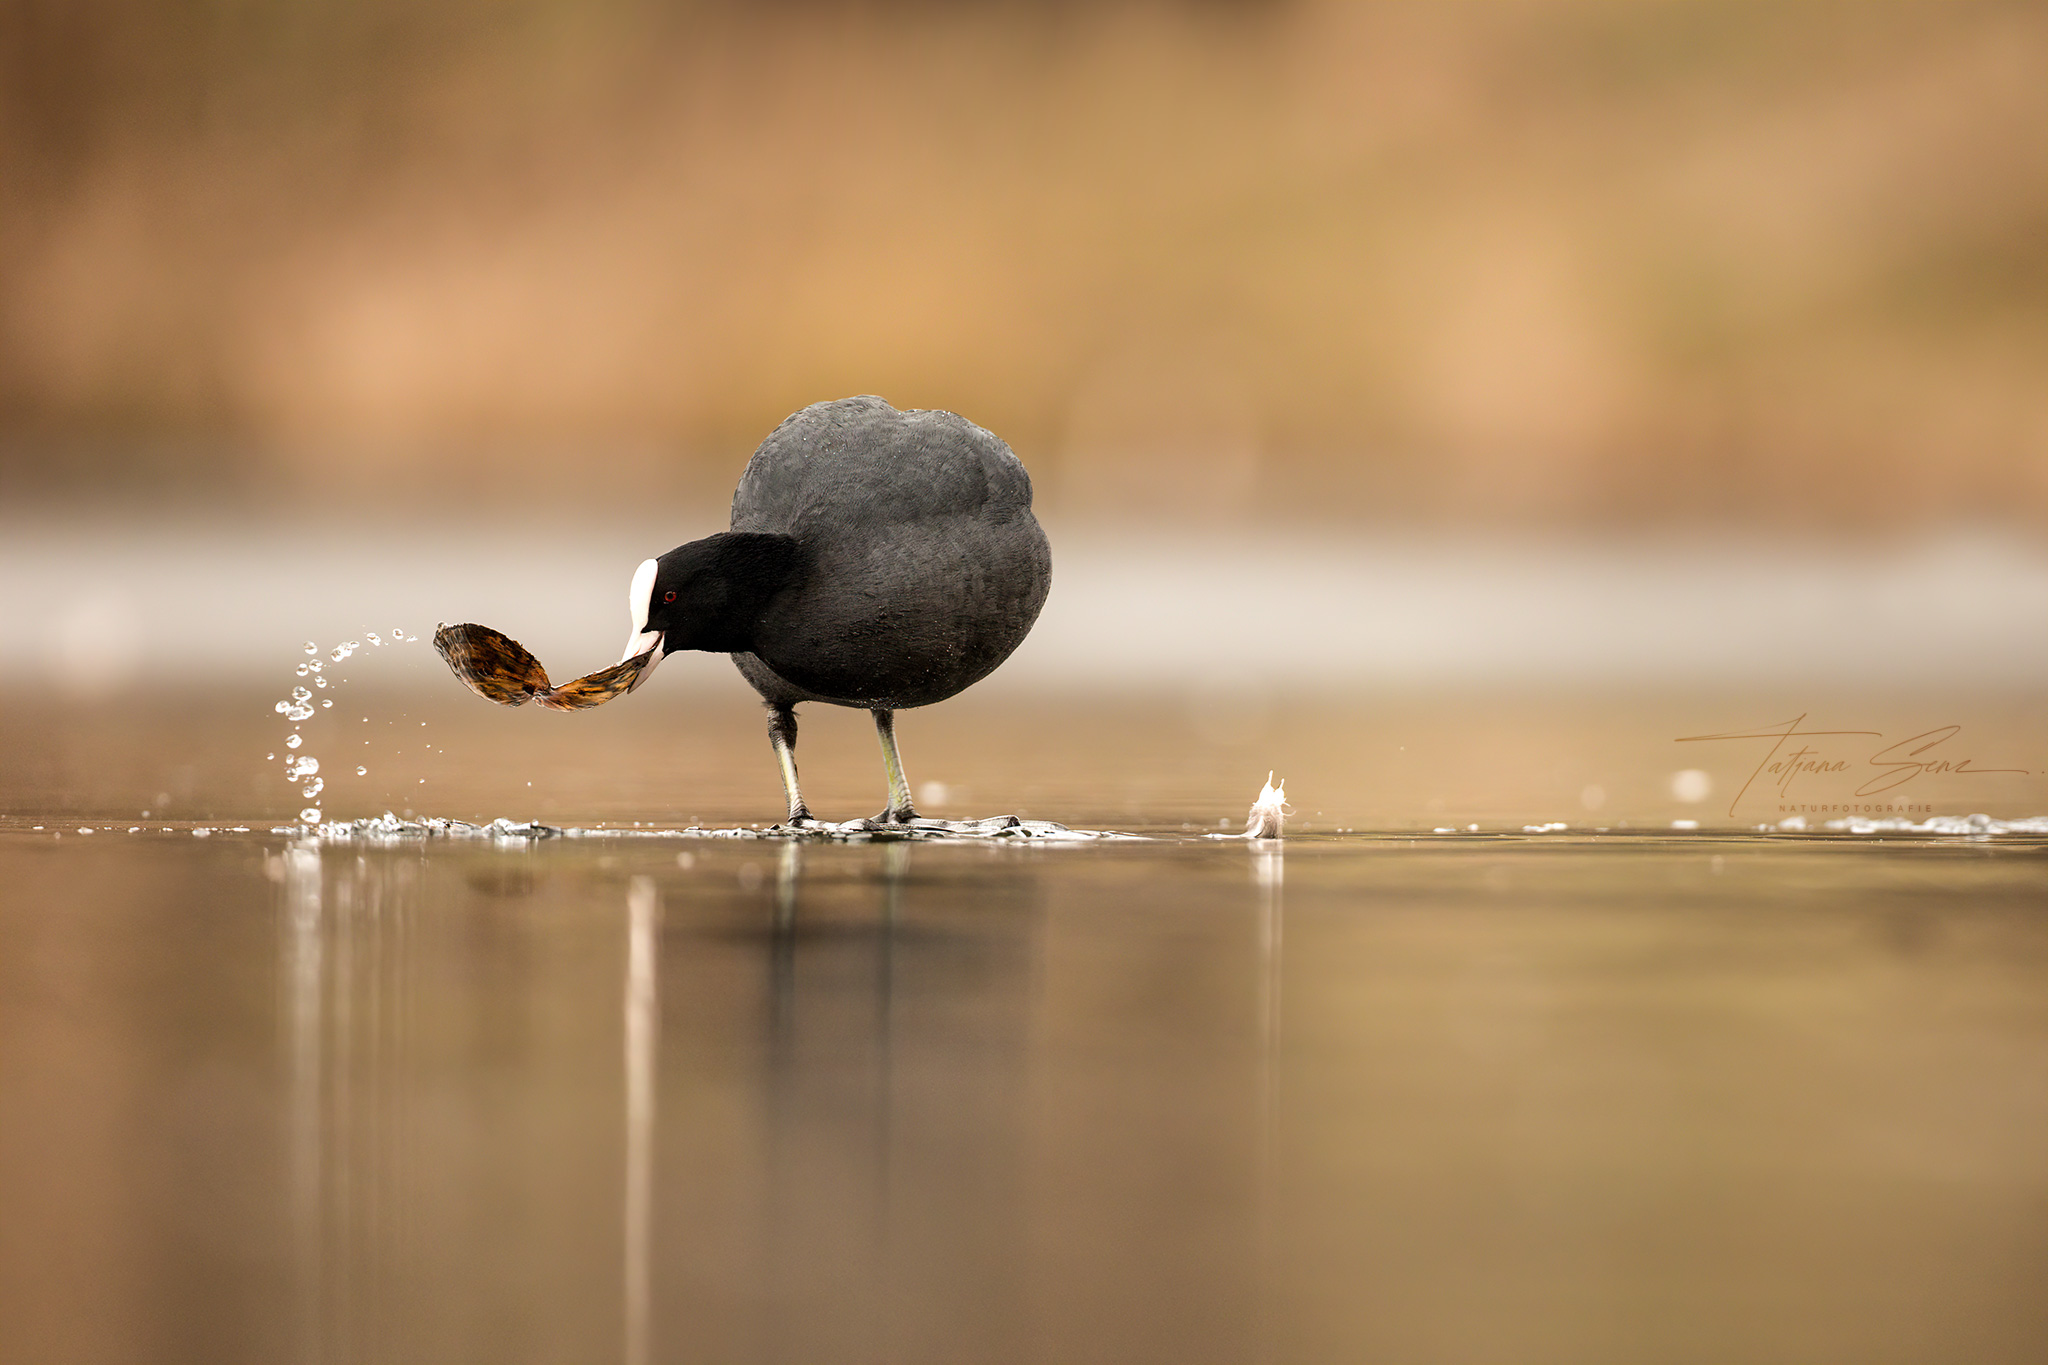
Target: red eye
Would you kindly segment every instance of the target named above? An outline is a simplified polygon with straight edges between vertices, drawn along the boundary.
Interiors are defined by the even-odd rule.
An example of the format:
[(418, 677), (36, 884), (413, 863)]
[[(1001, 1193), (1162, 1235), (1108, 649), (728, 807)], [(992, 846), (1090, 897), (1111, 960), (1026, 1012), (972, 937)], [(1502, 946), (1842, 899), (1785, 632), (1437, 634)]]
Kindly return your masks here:
[(675, 600), (676, 594), (674, 590), (669, 590), (665, 592), (663, 599), (665, 603), (671, 603)]

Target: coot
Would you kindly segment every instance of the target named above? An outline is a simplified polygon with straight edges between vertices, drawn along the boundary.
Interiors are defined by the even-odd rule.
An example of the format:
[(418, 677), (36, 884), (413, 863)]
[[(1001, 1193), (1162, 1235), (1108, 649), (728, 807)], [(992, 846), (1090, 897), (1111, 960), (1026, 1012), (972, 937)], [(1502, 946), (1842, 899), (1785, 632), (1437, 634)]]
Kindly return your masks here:
[(1050, 586), (1049, 545), (1031, 510), (1031, 480), (1004, 441), (951, 411), (898, 410), (872, 395), (815, 404), (790, 416), (769, 435), (751, 458), (735, 492), (730, 528), (641, 563), (629, 592), (634, 625), (622, 662), (648, 656), (634, 685), (665, 655), (684, 649), (727, 653), (769, 708), (768, 729), (785, 788), (789, 827), (814, 823), (800, 793), (794, 756), (797, 705), (811, 701), (870, 710), (883, 750), (889, 801), (876, 822), (901, 825), (917, 817), (894, 737), (894, 712), (946, 700), (990, 673), (1017, 648), (1037, 618)]

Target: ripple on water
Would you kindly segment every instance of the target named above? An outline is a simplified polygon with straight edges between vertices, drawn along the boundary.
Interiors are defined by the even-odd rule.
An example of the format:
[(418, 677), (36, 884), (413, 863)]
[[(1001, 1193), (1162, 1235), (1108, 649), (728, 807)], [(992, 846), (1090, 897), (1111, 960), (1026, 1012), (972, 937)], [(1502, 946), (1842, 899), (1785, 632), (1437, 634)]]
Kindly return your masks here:
[(968, 840), (1019, 843), (1078, 843), (1108, 841), (1142, 841), (1146, 837), (1117, 831), (1076, 829), (1055, 823), (1002, 816), (970, 821), (918, 820), (907, 826), (876, 827), (861, 819), (842, 823), (814, 822), (794, 831), (786, 828), (705, 827), (610, 829), (548, 826), (540, 822), (500, 818), (484, 824), (438, 817), (405, 820), (388, 811), (380, 817), (320, 823), (316, 834), (328, 842), (392, 842), (413, 839), (684, 839), (797, 840), (827, 842), (873, 842)]

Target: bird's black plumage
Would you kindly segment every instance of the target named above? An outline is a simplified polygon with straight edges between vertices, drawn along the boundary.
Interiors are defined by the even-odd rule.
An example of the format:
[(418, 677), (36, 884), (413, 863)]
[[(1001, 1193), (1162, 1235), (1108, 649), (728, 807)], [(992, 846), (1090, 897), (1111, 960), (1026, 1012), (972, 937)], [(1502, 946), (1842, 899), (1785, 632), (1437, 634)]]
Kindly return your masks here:
[[(794, 739), (793, 706), (809, 700), (870, 709), (881, 729), (892, 789), (888, 817), (904, 821), (914, 814), (895, 754), (892, 712), (948, 699), (993, 671), (1024, 640), (1048, 595), (1051, 573), (1049, 545), (1032, 512), (1030, 477), (1003, 440), (954, 413), (931, 410), (898, 411), (879, 398), (861, 397), (811, 405), (787, 418), (756, 450), (734, 493), (730, 531), (679, 547), (657, 561), (643, 631), (661, 631), (663, 652), (692, 648), (726, 652), (771, 708), (771, 736), (785, 756)], [(806, 819), (790, 762), (785, 769), (792, 820)]]
[(1030, 478), (1004, 441), (952, 412), (898, 411), (875, 397), (813, 405), (787, 419), (760, 445), (738, 485), (731, 514), (733, 532), (789, 535), (803, 553), (804, 567), (790, 587), (774, 596), (756, 623), (752, 649), (735, 655), (740, 670), (769, 702), (829, 701), (866, 707), (913, 708), (949, 698), (991, 672), (1022, 642), (1038, 615), (1051, 583), (1049, 546), (1032, 513)]

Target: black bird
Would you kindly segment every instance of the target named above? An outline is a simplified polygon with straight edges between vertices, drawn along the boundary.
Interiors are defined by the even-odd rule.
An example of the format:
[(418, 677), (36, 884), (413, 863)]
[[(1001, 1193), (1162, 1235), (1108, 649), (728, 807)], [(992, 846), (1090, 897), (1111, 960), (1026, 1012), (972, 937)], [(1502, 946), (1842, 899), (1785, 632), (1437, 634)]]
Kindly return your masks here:
[(814, 701), (870, 710), (877, 726), (887, 775), (888, 803), (876, 823), (902, 825), (917, 818), (894, 738), (894, 712), (946, 700), (992, 672), (1025, 638), (1042, 608), (1052, 577), (1048, 543), (1032, 512), (1030, 476), (1003, 440), (951, 411), (897, 409), (871, 395), (815, 404), (787, 417), (756, 450), (737, 486), (729, 529), (641, 563), (629, 593), (634, 625), (624, 659), (648, 655), (634, 685), (665, 655), (685, 649), (727, 653), (769, 708), (768, 728), (786, 790), (788, 827), (815, 823), (800, 794), (795, 760), (796, 705)]

